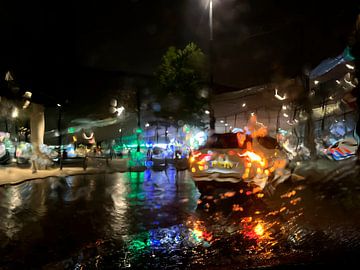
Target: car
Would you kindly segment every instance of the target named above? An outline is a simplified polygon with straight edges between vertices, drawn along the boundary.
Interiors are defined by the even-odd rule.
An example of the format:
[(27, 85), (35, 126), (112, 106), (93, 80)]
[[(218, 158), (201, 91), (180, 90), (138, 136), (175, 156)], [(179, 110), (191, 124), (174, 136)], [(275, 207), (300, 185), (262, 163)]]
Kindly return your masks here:
[(337, 160), (343, 160), (351, 157), (355, 155), (358, 147), (358, 145), (357, 141), (353, 138), (345, 138), (347, 139), (342, 139), (334, 143), (329, 147), (325, 149), (325, 153), (330, 159)]
[(268, 179), (276, 171), (281, 168), (285, 168), (287, 159), (286, 155), (280, 148), (275, 138), (267, 136), (253, 138), (249, 135), (240, 132), (234, 133), (214, 134), (210, 136), (205, 146), (197, 150), (193, 151), (189, 160), (189, 166), (192, 177), (196, 185), (201, 193), (214, 186), (224, 187), (246, 182), (251, 182), (263, 189)]

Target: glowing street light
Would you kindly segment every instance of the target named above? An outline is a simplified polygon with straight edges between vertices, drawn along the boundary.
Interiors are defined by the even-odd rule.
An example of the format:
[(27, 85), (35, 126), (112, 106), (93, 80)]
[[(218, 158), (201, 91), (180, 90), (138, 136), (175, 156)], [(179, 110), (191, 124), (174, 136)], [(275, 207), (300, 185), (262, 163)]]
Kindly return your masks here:
[(317, 81), (316, 79), (314, 82), (315, 85), (318, 85), (319, 83), (318, 79)]
[(147, 123), (146, 122), (145, 127), (149, 127), (150, 125), (151, 124)]
[(345, 65), (348, 69), (353, 70), (356, 68), (352, 65), (348, 64)]
[(125, 108), (122, 106), (118, 108), (115, 108), (115, 112), (117, 112), (117, 116), (120, 116), (124, 110)]
[(285, 100), (286, 99), (286, 95), (285, 94), (282, 96), (281, 97), (278, 93), (278, 89), (276, 87), (275, 90), (275, 96), (274, 94), (275, 98), (277, 98), (279, 100)]
[(242, 106), (243, 108), (246, 107), (246, 103), (243, 103)]
[(210, 111), (209, 110), (205, 110), (205, 114), (208, 115), (210, 114)]
[(14, 118), (17, 118), (19, 114), (18, 110), (15, 106), (14, 108), (11, 115), (13, 119)]

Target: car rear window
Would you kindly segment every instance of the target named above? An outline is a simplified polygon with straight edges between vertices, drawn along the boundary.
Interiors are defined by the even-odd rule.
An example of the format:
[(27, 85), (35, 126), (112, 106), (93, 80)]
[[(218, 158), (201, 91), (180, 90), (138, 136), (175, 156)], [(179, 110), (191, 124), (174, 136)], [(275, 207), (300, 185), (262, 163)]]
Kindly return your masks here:
[(239, 148), (239, 146), (236, 133), (226, 133), (222, 134), (214, 134), (208, 138), (208, 140), (206, 144), (205, 143), (205, 148)]

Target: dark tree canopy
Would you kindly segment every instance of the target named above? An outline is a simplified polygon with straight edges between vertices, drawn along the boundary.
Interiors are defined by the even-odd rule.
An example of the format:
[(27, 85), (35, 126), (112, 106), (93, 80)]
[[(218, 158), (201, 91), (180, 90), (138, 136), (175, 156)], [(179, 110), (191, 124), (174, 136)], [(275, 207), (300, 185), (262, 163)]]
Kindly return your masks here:
[(181, 121), (185, 123), (197, 125), (204, 125), (204, 111), (208, 104), (207, 73), (207, 59), (203, 52), (194, 43), (190, 43), (183, 49), (178, 49), (174, 47), (170, 47), (164, 55), (155, 75), (157, 88), (157, 99), (160, 104), (161, 108), (156, 115), (165, 119), (170, 119), (176, 122)]

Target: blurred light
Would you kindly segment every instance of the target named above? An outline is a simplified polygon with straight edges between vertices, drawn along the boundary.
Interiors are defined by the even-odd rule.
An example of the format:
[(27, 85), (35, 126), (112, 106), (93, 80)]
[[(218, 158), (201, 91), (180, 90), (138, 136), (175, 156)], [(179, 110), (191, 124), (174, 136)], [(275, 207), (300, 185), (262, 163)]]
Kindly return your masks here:
[(283, 113), (283, 116), (287, 118), (288, 116), (289, 118), (289, 115), (285, 113)]
[(251, 116), (254, 116), (256, 114), (253, 112), (251, 112)]
[(117, 116), (120, 116), (122, 112), (123, 112), (125, 108), (122, 106), (118, 108), (116, 108)]
[(121, 127), (118, 131), (119, 131), (120, 134), (122, 131)]
[(13, 117), (11, 118), (17, 118), (18, 116), (18, 109), (15, 107), (12, 112), (11, 116)]
[(315, 85), (318, 85), (319, 83), (318, 79), (317, 81), (316, 79), (314, 82)]
[(223, 124), (226, 126), (228, 126), (228, 123)]
[(110, 113), (112, 114), (116, 113), (117, 109), (114, 107), (110, 107), (109, 110)]
[(69, 127), (68, 129), (68, 133), (71, 134), (76, 132), (76, 129), (73, 127)]
[(112, 107), (116, 107), (117, 105), (117, 100), (115, 99), (111, 99), (110, 104)]
[(61, 103), (60, 105), (58, 102), (57, 107), (61, 107)]
[[(355, 88), (356, 86), (356, 85), (352, 83), (351, 78), (351, 76), (348, 72), (344, 77), (344, 81), (348, 84)], [(347, 79), (348, 77), (349, 79), (350, 80)]]
[(332, 100), (333, 100), (333, 96), (330, 96), (329, 99)]
[(283, 110), (286, 110), (287, 108), (286, 104), (285, 106), (284, 104), (282, 107)]
[(246, 103), (244, 103), (243, 102), (242, 107), (246, 107)]
[(342, 83), (338, 80), (336, 80), (336, 83), (338, 84)]
[(32, 95), (32, 92), (28, 91), (25, 92), (23, 97), (26, 98), (31, 99)]
[(205, 114), (209, 115), (210, 113), (210, 111), (209, 110), (205, 110)]
[(356, 68), (352, 65), (348, 64), (345, 65), (348, 69), (353, 70)]
[(220, 120), (220, 123), (224, 123), (224, 120)]
[(275, 95), (274, 96), (279, 100), (285, 100), (286, 99), (286, 95), (285, 94), (282, 96), (281, 97), (278, 93), (278, 89), (275, 88)]
[(150, 125), (151, 124), (147, 123), (146, 122), (145, 127), (149, 127)]
[(23, 109), (25, 109), (30, 105), (30, 101), (28, 100), (26, 100), (23, 106)]
[(264, 233), (264, 229), (262, 225), (263, 224), (258, 223), (255, 227), (254, 229), (255, 233), (259, 236), (262, 236)]
[(228, 127), (231, 129), (232, 129), (232, 126)]

